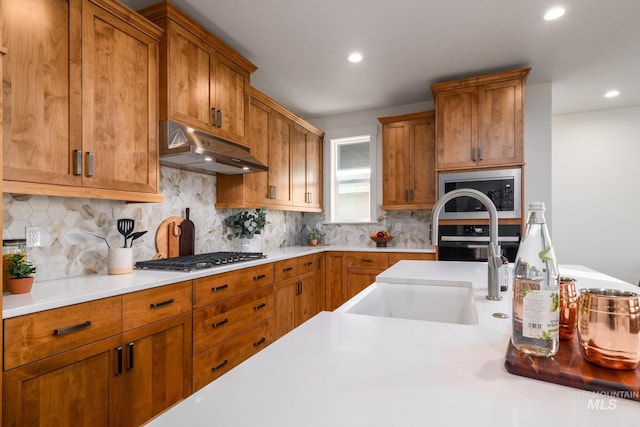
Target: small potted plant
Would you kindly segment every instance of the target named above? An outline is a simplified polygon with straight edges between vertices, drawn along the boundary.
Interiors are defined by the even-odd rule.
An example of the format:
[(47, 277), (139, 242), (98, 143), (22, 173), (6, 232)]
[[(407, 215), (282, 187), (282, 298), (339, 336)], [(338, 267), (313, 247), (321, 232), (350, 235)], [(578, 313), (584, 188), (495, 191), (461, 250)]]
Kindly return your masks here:
[(8, 257), (8, 268), (7, 272), (9, 277), (7, 283), (9, 290), (12, 294), (30, 293), (34, 280), (33, 276), (36, 272), (36, 267), (30, 262), (26, 260), (26, 256), (20, 253), (16, 253)]
[(319, 233), (317, 229), (313, 229), (308, 235), (307, 237), (309, 241), (312, 246), (316, 246), (318, 243)]
[(243, 211), (237, 214), (229, 216), (226, 220), (226, 224), (230, 231), (227, 237), (229, 240), (238, 237), (242, 240), (242, 246), (243, 252), (261, 252), (261, 234), (266, 224), (266, 215), (267, 209), (263, 207), (252, 211)]

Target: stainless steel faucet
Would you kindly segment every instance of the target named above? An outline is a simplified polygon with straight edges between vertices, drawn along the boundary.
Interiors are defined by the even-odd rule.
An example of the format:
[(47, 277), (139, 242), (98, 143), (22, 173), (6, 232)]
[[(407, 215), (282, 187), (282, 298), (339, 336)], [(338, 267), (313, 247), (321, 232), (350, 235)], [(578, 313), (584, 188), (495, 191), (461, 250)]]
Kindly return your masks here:
[(471, 197), (481, 202), (486, 208), (488, 212), (490, 221), (489, 233), (488, 264), (488, 293), (486, 298), (490, 300), (500, 300), (499, 270), (502, 266), (501, 251), (498, 241), (498, 213), (496, 207), (489, 197), (479, 191), (472, 189), (457, 189), (446, 193), (440, 198), (432, 210), (432, 244), (438, 247), (438, 225), (440, 213), (445, 204), (452, 199), (459, 197)]

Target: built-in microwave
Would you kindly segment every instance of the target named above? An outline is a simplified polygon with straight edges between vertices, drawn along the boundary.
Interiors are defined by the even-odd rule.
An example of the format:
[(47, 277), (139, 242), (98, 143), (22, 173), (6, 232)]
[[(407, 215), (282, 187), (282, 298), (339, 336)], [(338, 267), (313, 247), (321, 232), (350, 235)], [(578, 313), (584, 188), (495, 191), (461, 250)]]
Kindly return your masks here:
[[(460, 172), (439, 172), (438, 187), (439, 198), (449, 191), (461, 188), (469, 188), (477, 190), (488, 196), (494, 203), (497, 209), (499, 218), (521, 218), (521, 191), (522, 169), (517, 167), (512, 169), (502, 169)], [(442, 219), (484, 219), (489, 218), (484, 205), (475, 199), (468, 197), (458, 197), (446, 203), (440, 217)]]

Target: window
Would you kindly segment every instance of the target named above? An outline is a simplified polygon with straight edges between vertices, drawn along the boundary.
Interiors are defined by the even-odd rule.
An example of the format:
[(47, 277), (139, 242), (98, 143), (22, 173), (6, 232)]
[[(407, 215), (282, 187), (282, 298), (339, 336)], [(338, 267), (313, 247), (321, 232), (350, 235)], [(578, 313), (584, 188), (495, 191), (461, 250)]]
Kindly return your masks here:
[(370, 223), (374, 217), (375, 197), (373, 181), (374, 149), (375, 133), (366, 134), (329, 139), (330, 158), (330, 183), (328, 187), (330, 192), (327, 221), (331, 223)]

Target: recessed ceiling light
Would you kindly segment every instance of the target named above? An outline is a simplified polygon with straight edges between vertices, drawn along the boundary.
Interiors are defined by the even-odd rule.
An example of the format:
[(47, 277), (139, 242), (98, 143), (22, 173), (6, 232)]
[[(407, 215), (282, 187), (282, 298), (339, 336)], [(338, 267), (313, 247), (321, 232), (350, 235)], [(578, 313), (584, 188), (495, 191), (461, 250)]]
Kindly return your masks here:
[(349, 55), (348, 60), (353, 63), (357, 63), (362, 61), (363, 57), (361, 53), (357, 52), (354, 52)]
[(565, 9), (562, 7), (557, 6), (559, 7), (554, 7), (546, 11), (545, 16), (544, 14), (544, 19), (550, 21), (550, 20), (554, 20), (559, 18), (565, 14)]
[(606, 92), (604, 96), (607, 98), (612, 98), (616, 97), (621, 93), (617, 90), (611, 90), (607, 92)]

